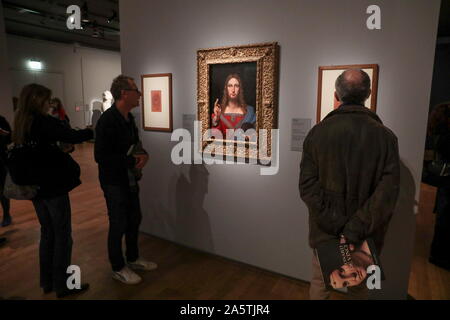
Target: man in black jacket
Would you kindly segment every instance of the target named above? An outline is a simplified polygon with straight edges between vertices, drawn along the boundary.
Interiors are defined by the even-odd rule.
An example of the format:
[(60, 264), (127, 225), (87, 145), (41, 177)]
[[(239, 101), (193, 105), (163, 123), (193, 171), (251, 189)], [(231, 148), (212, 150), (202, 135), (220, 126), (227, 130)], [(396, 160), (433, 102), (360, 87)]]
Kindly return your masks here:
[[(383, 125), (378, 116), (363, 105), (370, 95), (370, 78), (363, 70), (351, 69), (342, 73), (336, 81), (335, 98), (341, 103), (340, 107), (332, 112), (309, 132), (305, 140), (300, 168), (299, 188), (301, 197), (308, 206), (310, 231), (309, 242), (313, 249), (322, 242), (341, 237), (348, 243), (358, 244), (370, 237), (374, 240), (378, 252), (382, 247), (385, 234), (397, 200), (399, 188), (399, 159), (397, 139), (393, 132)], [(329, 295), (322, 278), (317, 256), (313, 255), (313, 274), (310, 290), (310, 299), (327, 299)], [(368, 291), (364, 281), (360, 286), (350, 287), (349, 292), (352, 298), (367, 298)]]
[[(110, 90), (115, 100), (115, 104), (101, 115), (97, 123), (95, 142), (95, 159), (98, 164), (100, 182), (106, 201), (109, 218), (108, 253), (113, 272), (113, 278), (127, 284), (135, 284), (141, 281), (141, 277), (132, 270), (153, 270), (158, 266), (154, 263), (147, 261), (139, 257), (138, 244), (138, 237), (139, 227), (142, 218), (140, 206), (138, 181), (140, 177), (140, 170), (146, 165), (148, 158), (147, 152), (142, 149), (133, 115), (129, 111), (138, 106), (141, 94), (132, 78), (121, 75), (114, 79)], [(125, 234), (127, 263), (125, 263), (122, 253), (122, 239)]]

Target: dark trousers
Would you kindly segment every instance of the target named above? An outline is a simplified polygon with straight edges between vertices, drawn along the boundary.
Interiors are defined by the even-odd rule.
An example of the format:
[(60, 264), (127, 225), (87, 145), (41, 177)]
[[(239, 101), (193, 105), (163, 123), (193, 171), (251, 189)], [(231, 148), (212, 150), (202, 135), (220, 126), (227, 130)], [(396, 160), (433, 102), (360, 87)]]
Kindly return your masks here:
[(120, 271), (125, 265), (124, 258), (122, 252), (122, 239), (125, 235), (126, 249), (126, 257), (128, 262), (134, 262), (139, 258), (138, 243), (138, 238), (139, 228), (142, 218), (138, 192), (131, 192), (129, 186), (109, 185), (102, 185), (102, 187), (106, 201), (109, 219), (108, 250), (109, 258), (113, 271)]
[(43, 288), (54, 288), (57, 294), (67, 290), (67, 268), (70, 264), (71, 260), (72, 245), (71, 228), (71, 212), (69, 196), (65, 195), (43, 199), (36, 199), (32, 201), (41, 225), (41, 235), (39, 251), (40, 261), (40, 286)]
[(3, 194), (3, 191), (5, 183), (7, 171), (4, 165), (3, 165), (0, 160), (0, 191), (1, 189), (0, 201), (3, 211), (3, 219), (10, 217), (10, 199), (5, 197)]
[(0, 196), (0, 201), (3, 211), (3, 219), (10, 217), (10, 199), (5, 197), (3, 194), (1, 195)]
[(435, 207), (436, 217), (434, 235), (432, 242), (430, 255), (433, 259), (438, 260), (447, 265), (450, 269), (450, 251), (449, 247), (450, 241), (450, 186), (447, 186), (442, 187), (438, 188), (436, 198), (436, 203)]

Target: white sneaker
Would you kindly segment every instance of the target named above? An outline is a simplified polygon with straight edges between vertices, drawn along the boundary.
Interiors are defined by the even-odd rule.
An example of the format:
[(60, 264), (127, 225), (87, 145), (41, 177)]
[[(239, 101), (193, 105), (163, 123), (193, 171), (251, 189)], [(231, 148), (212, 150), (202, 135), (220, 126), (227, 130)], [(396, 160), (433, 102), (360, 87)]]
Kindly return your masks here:
[(113, 276), (112, 274), (113, 279), (120, 281), (126, 284), (137, 284), (141, 282), (142, 278), (137, 274), (129, 268), (126, 266), (117, 272), (113, 272)]
[(149, 271), (154, 270), (158, 267), (156, 263), (144, 260), (140, 258), (133, 262), (128, 262), (128, 266), (132, 269), (134, 270), (138, 270)]

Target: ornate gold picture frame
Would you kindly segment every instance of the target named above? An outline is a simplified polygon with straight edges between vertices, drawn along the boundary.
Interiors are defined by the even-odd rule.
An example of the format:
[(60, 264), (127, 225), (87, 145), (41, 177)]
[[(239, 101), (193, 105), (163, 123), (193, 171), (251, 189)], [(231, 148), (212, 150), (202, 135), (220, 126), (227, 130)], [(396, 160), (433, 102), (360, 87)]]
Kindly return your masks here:
[[(263, 160), (268, 161), (271, 157), (272, 139), (271, 130), (277, 128), (278, 104), (278, 67), (279, 47), (277, 42), (269, 43), (197, 50), (198, 85), (197, 92), (198, 118), (201, 123), (201, 134), (202, 138), (199, 151), (205, 155)], [(240, 129), (244, 131), (248, 129), (254, 129), (254, 135), (241, 140), (226, 135), (225, 128)], [(244, 106), (241, 113), (227, 113), (227, 110), (232, 110), (229, 101), (243, 101), (234, 105)], [(228, 91), (227, 86), (231, 86), (235, 86), (234, 92)], [(218, 132), (219, 136), (209, 134), (214, 130)]]

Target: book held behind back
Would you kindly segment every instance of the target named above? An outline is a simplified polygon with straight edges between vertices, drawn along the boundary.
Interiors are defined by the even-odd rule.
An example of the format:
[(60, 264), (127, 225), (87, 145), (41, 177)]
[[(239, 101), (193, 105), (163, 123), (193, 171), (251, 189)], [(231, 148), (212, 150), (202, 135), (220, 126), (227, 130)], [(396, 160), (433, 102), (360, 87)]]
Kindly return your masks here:
[(324, 282), (328, 288), (339, 289), (358, 285), (366, 281), (368, 275), (367, 268), (372, 265), (379, 266), (381, 273), (381, 280), (385, 279), (383, 271), (379, 257), (377, 253), (372, 239), (368, 239), (358, 245), (349, 244), (347, 243), (341, 244), (339, 239), (336, 238), (322, 243), (315, 249), (315, 253), (318, 258)]

